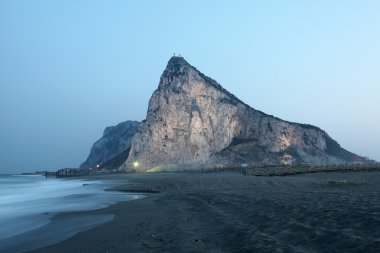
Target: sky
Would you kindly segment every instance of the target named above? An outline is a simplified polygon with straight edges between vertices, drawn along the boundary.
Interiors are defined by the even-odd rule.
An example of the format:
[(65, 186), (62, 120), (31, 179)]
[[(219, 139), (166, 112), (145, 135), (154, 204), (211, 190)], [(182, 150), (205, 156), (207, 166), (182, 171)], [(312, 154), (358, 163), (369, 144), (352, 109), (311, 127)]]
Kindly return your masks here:
[(69, 0), (41, 1), (0, 0), (0, 173), (14, 173), (39, 170), (54, 170), (66, 167), (78, 167), (87, 157), (93, 143), (102, 135), (104, 128), (126, 120), (144, 120), (149, 98), (158, 85), (160, 76), (173, 53), (180, 54), (192, 65), (221, 84), (226, 89), (254, 108), (290, 121), (316, 125), (323, 129), (346, 149), (364, 156), (380, 161), (380, 70), (380, 1), (325, 0), (315, 1), (244, 1), (202, 0), (195, 1), (154, 0), (98, 1)]

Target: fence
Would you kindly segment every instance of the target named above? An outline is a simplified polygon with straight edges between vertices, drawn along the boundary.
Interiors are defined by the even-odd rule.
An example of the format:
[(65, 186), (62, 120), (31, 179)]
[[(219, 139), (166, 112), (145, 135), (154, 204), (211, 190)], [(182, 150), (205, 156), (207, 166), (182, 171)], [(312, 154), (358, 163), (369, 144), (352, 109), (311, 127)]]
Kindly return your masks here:
[(370, 171), (380, 171), (380, 163), (374, 164), (349, 164), (327, 165), (307, 165), (285, 166), (266, 166), (245, 168), (241, 168), (241, 173), (245, 175), (254, 176), (284, 176), (291, 175), (308, 173), (327, 172), (347, 172)]

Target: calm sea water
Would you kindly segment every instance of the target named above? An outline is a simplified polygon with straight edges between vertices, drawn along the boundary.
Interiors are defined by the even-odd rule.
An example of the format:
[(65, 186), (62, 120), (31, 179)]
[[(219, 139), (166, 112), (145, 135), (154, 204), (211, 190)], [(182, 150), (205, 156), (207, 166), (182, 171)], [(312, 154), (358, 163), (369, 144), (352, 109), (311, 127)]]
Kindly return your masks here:
[(140, 197), (136, 195), (131, 195), (109, 191), (103, 191), (111, 186), (109, 183), (101, 181), (69, 180), (65, 180), (53, 178), (46, 178), (42, 176), (6, 175), (0, 175), (0, 241), (41, 227), (51, 222), (51, 218), (57, 213), (69, 211), (79, 211), (97, 209), (106, 207), (119, 201), (131, 200)]

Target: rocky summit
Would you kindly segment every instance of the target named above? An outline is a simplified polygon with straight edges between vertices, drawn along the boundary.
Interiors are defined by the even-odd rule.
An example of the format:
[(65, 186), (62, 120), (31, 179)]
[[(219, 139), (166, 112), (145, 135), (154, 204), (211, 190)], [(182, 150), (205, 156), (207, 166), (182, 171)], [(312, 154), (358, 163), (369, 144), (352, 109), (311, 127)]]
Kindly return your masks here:
[(268, 164), (335, 164), (349, 162), (361, 161), (362, 158), (344, 149), (324, 131), (317, 127), (310, 125), (288, 122), (254, 109), (249, 106), (227, 91), (214, 80), (206, 76), (192, 66), (183, 57), (171, 57), (161, 77), (158, 88), (153, 94), (149, 102), (147, 117), (139, 126), (132, 140), (131, 148), (128, 159), (118, 169), (125, 170), (139, 169), (143, 171), (154, 169), (164, 169), (236, 166), (250, 166)]
[(118, 125), (105, 128), (103, 135), (99, 140), (94, 143), (92, 147), (89, 155), (86, 161), (81, 164), (80, 168), (85, 169), (93, 168), (97, 166), (102, 166), (108, 162), (115, 158), (130, 148), (132, 139), (140, 123), (136, 121), (126, 121), (118, 124)]

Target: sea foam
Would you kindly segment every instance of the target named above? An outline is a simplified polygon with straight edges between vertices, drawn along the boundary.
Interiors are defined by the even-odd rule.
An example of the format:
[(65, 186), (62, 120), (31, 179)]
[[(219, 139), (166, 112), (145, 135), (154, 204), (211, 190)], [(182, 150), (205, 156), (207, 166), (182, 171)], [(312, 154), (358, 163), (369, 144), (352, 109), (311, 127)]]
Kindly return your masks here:
[(109, 185), (102, 181), (88, 181), (76, 179), (66, 180), (51, 178), (46, 179), (41, 176), (0, 175), (0, 241), (7, 238), (36, 229), (49, 223), (54, 215), (61, 212), (90, 210), (102, 208), (106, 207), (119, 201), (131, 200), (139, 197), (138, 195), (118, 193), (120, 192), (104, 191)]

